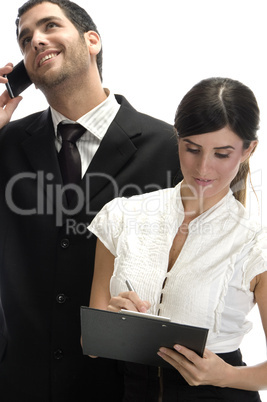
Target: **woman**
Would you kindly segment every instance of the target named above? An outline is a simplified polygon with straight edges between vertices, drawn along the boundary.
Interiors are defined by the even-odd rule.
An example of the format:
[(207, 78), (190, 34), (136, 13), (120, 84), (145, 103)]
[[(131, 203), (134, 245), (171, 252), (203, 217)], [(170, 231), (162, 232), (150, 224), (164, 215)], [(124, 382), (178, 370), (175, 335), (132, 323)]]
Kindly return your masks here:
[[(251, 368), (244, 365), (239, 347), (244, 335), (252, 328), (246, 317), (254, 304), (258, 303), (264, 329), (267, 330), (267, 231), (251, 220), (245, 209), (246, 181), (249, 170), (249, 159), (257, 144), (257, 131), (259, 124), (259, 111), (255, 97), (251, 90), (239, 82), (230, 79), (212, 78), (202, 81), (193, 87), (180, 102), (175, 118), (175, 128), (177, 132), (180, 162), (184, 179), (178, 186), (126, 199), (118, 198), (106, 205), (93, 221), (89, 228), (98, 238), (95, 263), (95, 271), (90, 302), (91, 307), (113, 311), (126, 309), (168, 316), (173, 322), (210, 328), (203, 359), (183, 346), (175, 345), (173, 350), (161, 348), (158, 355), (170, 364), (170, 369), (162, 370), (158, 380), (153, 368), (125, 363), (125, 401), (247, 401), (260, 401), (258, 390), (267, 388), (267, 361)], [(136, 292), (127, 291), (125, 279), (131, 280)]]

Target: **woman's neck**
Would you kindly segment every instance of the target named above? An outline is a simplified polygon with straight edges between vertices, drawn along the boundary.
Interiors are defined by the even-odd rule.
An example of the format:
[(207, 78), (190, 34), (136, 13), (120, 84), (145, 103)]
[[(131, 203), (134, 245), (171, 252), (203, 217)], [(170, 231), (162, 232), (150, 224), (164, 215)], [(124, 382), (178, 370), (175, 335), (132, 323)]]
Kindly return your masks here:
[(187, 184), (183, 181), (181, 185), (181, 196), (185, 214), (185, 218), (190, 221), (194, 219), (205, 212), (211, 208), (221, 200), (228, 192), (230, 188), (225, 188), (220, 192), (210, 197), (203, 197), (197, 193), (193, 194), (191, 190)]

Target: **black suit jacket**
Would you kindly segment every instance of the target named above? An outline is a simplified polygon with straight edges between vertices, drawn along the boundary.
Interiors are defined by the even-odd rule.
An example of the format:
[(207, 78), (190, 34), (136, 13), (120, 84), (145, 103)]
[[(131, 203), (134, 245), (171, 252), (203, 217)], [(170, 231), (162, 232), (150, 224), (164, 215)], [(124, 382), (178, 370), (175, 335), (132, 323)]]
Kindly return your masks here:
[(177, 142), (171, 125), (137, 112), (122, 96), (116, 96), (121, 107), (99, 147), (80, 186), (80, 198), (85, 200), (76, 209), (68, 210), (65, 206), (50, 109), (10, 123), (0, 131), (0, 298), (0, 402), (39, 402), (120, 401), (122, 392), (122, 376), (117, 362), (104, 359), (92, 359), (83, 355), (80, 343), (80, 305), (88, 305), (93, 271), (96, 238), (88, 232), (87, 226), (103, 205), (116, 196), (128, 196), (170, 186), (181, 179), (178, 159)]

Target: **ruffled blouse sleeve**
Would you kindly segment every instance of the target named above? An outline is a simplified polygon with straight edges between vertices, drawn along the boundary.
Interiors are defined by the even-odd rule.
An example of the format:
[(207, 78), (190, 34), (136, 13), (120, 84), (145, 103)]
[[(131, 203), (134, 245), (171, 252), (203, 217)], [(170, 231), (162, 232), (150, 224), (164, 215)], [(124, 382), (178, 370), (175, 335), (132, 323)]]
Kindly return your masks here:
[(267, 271), (267, 228), (263, 228), (256, 234), (250, 246), (250, 250), (248, 254), (247, 258), (243, 266), (243, 282), (242, 286), (244, 290), (249, 290), (251, 280), (256, 276), (266, 271)]
[(88, 227), (89, 230), (99, 238), (99, 239), (111, 253), (115, 256), (117, 255), (117, 248), (118, 240), (123, 228), (123, 213), (122, 215), (123, 208), (124, 198), (115, 198), (104, 206), (96, 216)]

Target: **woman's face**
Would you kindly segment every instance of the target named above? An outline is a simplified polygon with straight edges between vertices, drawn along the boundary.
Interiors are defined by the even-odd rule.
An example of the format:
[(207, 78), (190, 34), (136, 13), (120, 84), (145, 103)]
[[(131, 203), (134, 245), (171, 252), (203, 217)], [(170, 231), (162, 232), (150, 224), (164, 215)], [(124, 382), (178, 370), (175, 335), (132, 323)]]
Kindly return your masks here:
[(256, 144), (254, 140), (248, 149), (243, 149), (243, 140), (227, 127), (217, 131), (209, 133), (179, 138), (179, 154), (182, 172), (184, 177), (183, 188), (186, 189), (186, 194), (191, 197), (207, 199), (212, 202), (214, 198), (214, 204), (226, 195), (229, 190), (230, 184), (238, 172), (240, 164), (249, 156)]

